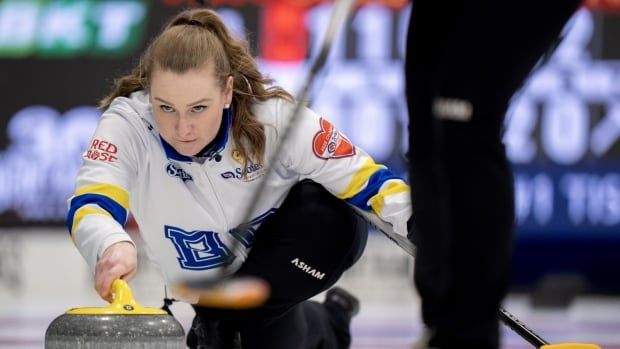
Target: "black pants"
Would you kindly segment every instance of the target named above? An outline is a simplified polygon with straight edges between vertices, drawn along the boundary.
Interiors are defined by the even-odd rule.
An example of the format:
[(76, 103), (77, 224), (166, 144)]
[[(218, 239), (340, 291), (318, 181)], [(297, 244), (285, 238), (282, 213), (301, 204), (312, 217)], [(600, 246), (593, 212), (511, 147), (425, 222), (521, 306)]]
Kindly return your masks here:
[(581, 2), (576, 0), (535, 1), (455, 0), (450, 1), (414, 0), (409, 28), (406, 64), (406, 84), (410, 121), (410, 177), (415, 228), (410, 237), (418, 247), (415, 268), (415, 282), (422, 299), (422, 314), (424, 322), (433, 331), (430, 346), (444, 348), (498, 348), (498, 307), (507, 290), (514, 212), (512, 179), (501, 138), (504, 117), (510, 98), (521, 85), (537, 61), (558, 36), (564, 24)]
[[(246, 261), (238, 272), (238, 276), (254, 276), (262, 278), (270, 284), (272, 293), (267, 303), (257, 309), (240, 311), (195, 307), (197, 316), (205, 320), (218, 319), (225, 329), (240, 331), (242, 349), (260, 348), (281, 349), (299, 348), (326, 349), (348, 348), (350, 343), (349, 320), (341, 314), (318, 303), (306, 300), (329, 288), (339, 279), (343, 272), (358, 260), (366, 244), (368, 230), (366, 222), (360, 218), (342, 201), (331, 195), (320, 185), (310, 181), (304, 181), (293, 187), (279, 210), (258, 228), (254, 245)], [(300, 268), (302, 262), (311, 268)]]

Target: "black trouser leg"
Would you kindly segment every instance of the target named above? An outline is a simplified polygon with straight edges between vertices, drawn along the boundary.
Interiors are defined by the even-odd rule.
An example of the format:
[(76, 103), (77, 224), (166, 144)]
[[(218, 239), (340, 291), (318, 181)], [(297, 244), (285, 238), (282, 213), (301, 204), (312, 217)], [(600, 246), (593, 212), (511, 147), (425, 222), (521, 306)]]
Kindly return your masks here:
[[(246, 261), (236, 275), (243, 276), (254, 276), (262, 278), (270, 284), (272, 293), (267, 303), (258, 309), (242, 311), (221, 310), (201, 307), (195, 307), (198, 316), (208, 319), (220, 319), (237, 327), (241, 332), (242, 345), (244, 349), (259, 348), (300, 348), (309, 338), (316, 343), (320, 343), (319, 347), (305, 346), (301, 348), (339, 348), (338, 337), (348, 336), (348, 328), (334, 329), (333, 325), (328, 330), (319, 323), (332, 321), (329, 312), (305, 311), (300, 303), (332, 286), (340, 277), (360, 256), (365, 246), (367, 235), (367, 224), (350, 209), (347, 204), (331, 195), (320, 185), (306, 180), (293, 187), (280, 209), (258, 229), (254, 245)], [(342, 336), (332, 331), (347, 331)]]
[[(532, 0), (508, 2), (500, 1), (449, 1), (415, 0), (413, 6), (408, 38), (406, 73), (407, 98), (410, 116), (410, 176), (415, 227), (412, 238), (418, 249), (415, 267), (415, 282), (422, 299), (422, 314), (425, 324), (435, 331), (430, 344), (442, 348), (497, 348), (499, 343), (498, 308), (507, 288), (512, 228), (514, 216), (512, 179), (501, 139), (503, 120), (510, 98), (522, 83), (540, 56), (547, 50), (579, 3), (575, 0), (538, 2)], [(466, 107), (455, 112), (446, 101), (457, 102), (451, 106)]]
[(349, 321), (337, 310), (328, 309), (324, 304), (312, 301), (305, 301), (293, 307), (283, 315), (267, 322), (259, 322), (260, 326), (255, 328), (247, 328), (241, 333), (243, 342), (243, 349), (250, 348), (289, 348), (312, 349), (344, 349), (349, 348), (351, 341), (349, 326)]

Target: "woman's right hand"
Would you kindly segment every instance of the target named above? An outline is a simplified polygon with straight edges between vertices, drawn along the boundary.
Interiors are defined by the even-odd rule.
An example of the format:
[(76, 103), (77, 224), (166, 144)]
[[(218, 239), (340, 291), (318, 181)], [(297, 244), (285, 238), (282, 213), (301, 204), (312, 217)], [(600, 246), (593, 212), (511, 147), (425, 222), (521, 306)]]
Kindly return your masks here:
[(131, 281), (137, 270), (137, 252), (135, 247), (131, 242), (125, 241), (121, 241), (107, 247), (102, 256), (96, 264), (95, 273), (95, 289), (102, 298), (110, 303), (113, 302), (111, 288), (114, 280), (120, 278), (126, 281)]

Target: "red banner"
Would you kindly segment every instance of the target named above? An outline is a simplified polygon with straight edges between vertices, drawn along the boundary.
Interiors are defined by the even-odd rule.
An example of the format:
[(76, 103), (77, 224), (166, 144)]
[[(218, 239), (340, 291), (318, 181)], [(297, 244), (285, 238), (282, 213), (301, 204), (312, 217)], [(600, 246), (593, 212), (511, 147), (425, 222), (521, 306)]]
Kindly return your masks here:
[(620, 13), (620, 0), (586, 0), (585, 5), (589, 8), (593, 10), (608, 11), (616, 12)]

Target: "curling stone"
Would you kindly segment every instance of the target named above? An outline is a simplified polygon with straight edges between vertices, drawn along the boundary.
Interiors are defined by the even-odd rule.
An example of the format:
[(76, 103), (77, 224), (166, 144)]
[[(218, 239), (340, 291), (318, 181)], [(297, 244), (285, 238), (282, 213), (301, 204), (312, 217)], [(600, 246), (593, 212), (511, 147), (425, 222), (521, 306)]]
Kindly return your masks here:
[(140, 348), (167, 349), (185, 349), (185, 335), (181, 324), (173, 317), (164, 311), (159, 309), (143, 307), (136, 303), (126, 282), (122, 280), (115, 280), (112, 287), (113, 293), (113, 301), (108, 307), (90, 308), (74, 308), (53, 320), (47, 329), (45, 337), (45, 349), (130, 349)]

